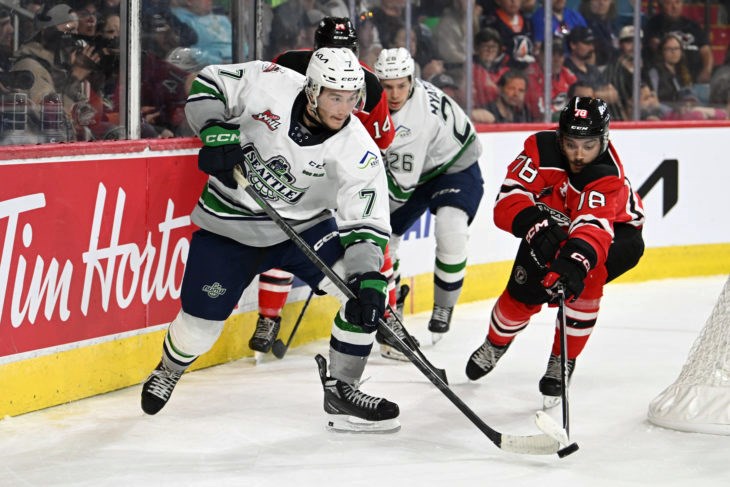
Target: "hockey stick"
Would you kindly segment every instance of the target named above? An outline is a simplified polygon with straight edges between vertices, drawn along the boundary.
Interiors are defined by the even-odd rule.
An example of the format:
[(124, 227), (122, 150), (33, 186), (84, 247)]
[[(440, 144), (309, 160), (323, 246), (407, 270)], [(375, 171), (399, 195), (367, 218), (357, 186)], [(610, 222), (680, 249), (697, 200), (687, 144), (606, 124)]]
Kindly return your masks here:
[[(527, 436), (509, 435), (500, 433), (489, 426), (466, 405), (433, 370), (390, 329), (381, 318), (381, 325), (386, 333), (394, 340), (402, 345), (404, 353), (409, 360), (480, 430), (499, 448), (506, 451), (525, 454), (549, 454), (558, 453), (562, 458), (559, 441), (546, 434)], [(278, 213), (265, 199), (261, 198), (245, 177), (240, 166), (235, 166), (233, 173), (235, 179), (244, 190), (267, 214), (299, 248), (338, 288), (342, 293), (350, 299), (355, 298), (354, 294), (340, 277), (326, 264), (321, 259), (301, 237)]]
[(560, 340), (560, 360), (562, 388), (561, 395), (562, 405), (563, 427), (568, 438), (570, 434), (569, 425), (568, 381), (567, 358), (567, 323), (565, 301), (565, 291), (563, 286), (559, 286), (557, 291), (559, 304), (559, 313), (561, 317), (559, 324)]
[(391, 314), (399, 324), (403, 332), (405, 338), (404, 343), (415, 352), (424, 363), (428, 364), (430, 368), (434, 371), (444, 383), (448, 385), (446, 373), (444, 369), (437, 368), (430, 363), (423, 353), (413, 337), (408, 331), (400, 318), (394, 309), (388, 304), (387, 307)]
[(314, 294), (314, 290), (311, 290), (306, 300), (294, 326), (287, 340), (286, 345), (281, 339), (277, 339), (272, 346), (272, 353), (276, 358), (281, 359), (284, 357), (296, 333), (305, 313), (308, 306)]

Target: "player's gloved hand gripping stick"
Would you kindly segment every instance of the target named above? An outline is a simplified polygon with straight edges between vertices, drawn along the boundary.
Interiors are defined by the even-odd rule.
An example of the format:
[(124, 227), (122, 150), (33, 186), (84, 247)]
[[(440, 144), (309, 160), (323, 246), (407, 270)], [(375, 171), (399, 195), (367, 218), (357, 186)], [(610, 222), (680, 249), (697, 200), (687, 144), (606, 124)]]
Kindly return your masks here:
[[(538, 413), (537, 425), (543, 430), (543, 434), (527, 436), (509, 435), (498, 432), (488, 425), (457, 396), (426, 361), (402, 341), (387, 325), (384, 320), (380, 319), (380, 325), (386, 334), (401, 345), (406, 356), (458, 409), (498, 447), (506, 451), (525, 454), (557, 454), (561, 457), (577, 451), (577, 444), (573, 443), (561, 449), (561, 441), (568, 436), (547, 414), (542, 419)], [(349, 300), (356, 297), (353, 292), (335, 271), (323, 262), (311, 248), (265, 199), (261, 198), (245, 177), (241, 168), (237, 166), (232, 173), (237, 182), (300, 249), (337, 287)]]

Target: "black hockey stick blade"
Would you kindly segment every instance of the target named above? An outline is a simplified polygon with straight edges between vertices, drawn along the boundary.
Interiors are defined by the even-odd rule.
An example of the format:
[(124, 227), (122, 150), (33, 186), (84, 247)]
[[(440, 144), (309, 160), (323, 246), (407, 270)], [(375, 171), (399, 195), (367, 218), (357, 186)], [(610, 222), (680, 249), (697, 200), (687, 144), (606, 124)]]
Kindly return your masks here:
[[(524, 436), (503, 434), (492, 428), (470, 409), (449, 386), (408, 347), (403, 346), (404, 353), (415, 366), (485, 435), (499, 448), (505, 451), (523, 454), (554, 454), (560, 450), (560, 443), (546, 434)], [(239, 166), (235, 166), (233, 174), (238, 183), (299, 248), (338, 288), (344, 295), (351, 299), (354, 295), (341, 278), (327, 265), (321, 259), (288, 223), (284, 221), (275, 209), (265, 200), (259, 196), (255, 189), (251, 186)], [(398, 341), (405, 345), (399, 337), (393, 333), (389, 327), (384, 326), (384, 331)]]
[(291, 332), (285, 345), (281, 339), (277, 339), (272, 346), (272, 353), (276, 358), (281, 359), (284, 357), (295, 335), (312, 298), (315, 291), (311, 290), (307, 298)]

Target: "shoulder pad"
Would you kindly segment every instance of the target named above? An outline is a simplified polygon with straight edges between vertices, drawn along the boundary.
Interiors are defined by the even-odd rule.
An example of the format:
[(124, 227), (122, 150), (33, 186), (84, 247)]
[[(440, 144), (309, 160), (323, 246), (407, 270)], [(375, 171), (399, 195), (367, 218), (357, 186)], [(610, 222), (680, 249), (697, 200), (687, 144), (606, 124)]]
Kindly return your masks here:
[(562, 154), (559, 149), (557, 141), (557, 136), (555, 131), (542, 131), (535, 134), (540, 165), (542, 167), (556, 167), (565, 168), (565, 165)]
[(286, 51), (279, 55), (275, 60), (276, 64), (293, 70), (303, 75), (306, 75), (306, 71), (313, 52), (310, 50), (289, 50), (291, 51)]
[(376, 75), (368, 70), (365, 66), (363, 69), (365, 76), (366, 102), (364, 107), (364, 111), (369, 112), (373, 111), (376, 105), (380, 102), (383, 90), (381, 85)]

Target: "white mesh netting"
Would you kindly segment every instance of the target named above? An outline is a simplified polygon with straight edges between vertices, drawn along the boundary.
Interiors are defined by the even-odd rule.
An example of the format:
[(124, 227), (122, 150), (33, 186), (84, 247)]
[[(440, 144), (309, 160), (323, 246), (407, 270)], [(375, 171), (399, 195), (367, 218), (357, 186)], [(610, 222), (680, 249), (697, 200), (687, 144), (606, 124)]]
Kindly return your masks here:
[(714, 434), (730, 435), (730, 276), (725, 284), (710, 316), (699, 336), (693, 345), (687, 360), (677, 380), (654, 399), (649, 406), (648, 418), (653, 423), (663, 427), (684, 431)]

